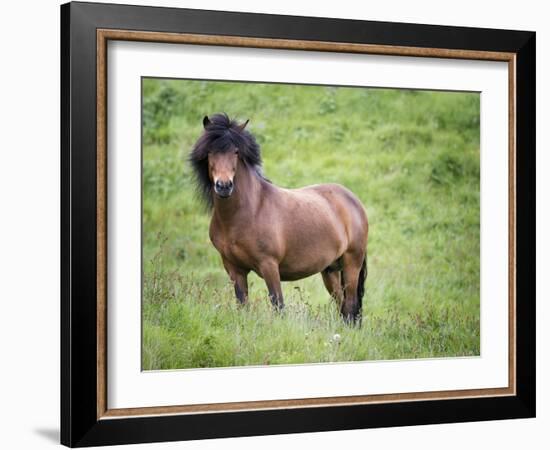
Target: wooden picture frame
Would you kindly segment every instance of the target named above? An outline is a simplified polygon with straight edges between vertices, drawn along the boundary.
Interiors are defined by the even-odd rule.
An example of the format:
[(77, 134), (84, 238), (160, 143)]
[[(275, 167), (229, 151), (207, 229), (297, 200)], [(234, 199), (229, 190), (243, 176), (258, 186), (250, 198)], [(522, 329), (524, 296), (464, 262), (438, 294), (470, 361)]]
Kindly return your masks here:
[[(85, 3), (76, 2), (61, 6), (61, 206), (61, 443), (70, 446), (84, 446), (302, 432), (530, 417), (535, 414), (535, 33), (530, 32), (240, 13)], [(107, 242), (106, 216), (107, 132), (106, 102), (107, 90), (107, 43), (114, 40), (314, 51), (505, 61), (509, 69), (509, 192), (509, 382), (506, 388), (259, 401), (121, 409), (110, 409), (107, 404), (106, 322)]]

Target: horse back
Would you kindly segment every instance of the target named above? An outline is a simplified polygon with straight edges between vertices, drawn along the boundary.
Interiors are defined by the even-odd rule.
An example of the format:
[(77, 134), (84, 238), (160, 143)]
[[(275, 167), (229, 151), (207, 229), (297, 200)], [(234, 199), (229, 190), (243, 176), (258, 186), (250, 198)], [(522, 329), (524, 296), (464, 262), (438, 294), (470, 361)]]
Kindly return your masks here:
[(283, 225), (287, 256), (293, 255), (305, 263), (304, 259), (318, 260), (320, 265), (326, 264), (325, 268), (345, 252), (352, 251), (362, 256), (366, 248), (368, 228), (368, 223), (365, 210), (359, 199), (348, 189), (338, 184), (319, 184), (298, 189), (284, 190), (281, 196), (286, 204), (279, 209), (287, 212), (279, 216), (279, 220)]

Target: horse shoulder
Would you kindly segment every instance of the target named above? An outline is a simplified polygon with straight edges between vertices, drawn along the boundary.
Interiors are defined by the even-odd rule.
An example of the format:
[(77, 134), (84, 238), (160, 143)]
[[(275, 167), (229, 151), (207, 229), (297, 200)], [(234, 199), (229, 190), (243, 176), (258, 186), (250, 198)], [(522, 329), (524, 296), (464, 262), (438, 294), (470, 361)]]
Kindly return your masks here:
[(219, 225), (216, 220), (212, 217), (209, 228), (209, 236), (212, 243), (217, 250), (221, 253), (223, 253), (224, 245), (224, 241)]
[(211, 222), (209, 231), (210, 239), (214, 246), (222, 256), (225, 259), (235, 266), (247, 269), (253, 269), (257, 265), (257, 261), (262, 259), (261, 256), (268, 252), (268, 239), (263, 239), (255, 228), (254, 221), (236, 223), (235, 226), (228, 226), (222, 227), (220, 223), (213, 218)]

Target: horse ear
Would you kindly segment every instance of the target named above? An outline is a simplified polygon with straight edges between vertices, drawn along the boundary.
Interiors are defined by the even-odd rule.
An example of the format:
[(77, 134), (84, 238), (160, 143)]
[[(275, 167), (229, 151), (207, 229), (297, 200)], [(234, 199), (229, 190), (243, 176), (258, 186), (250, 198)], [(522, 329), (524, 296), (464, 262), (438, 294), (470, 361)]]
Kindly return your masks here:
[(207, 115), (205, 117), (204, 115), (203, 121), (203, 125), (205, 129), (211, 124), (211, 122)]
[(242, 132), (243, 131), (249, 122), (249, 119), (247, 119), (246, 122), (239, 126), (239, 128)]

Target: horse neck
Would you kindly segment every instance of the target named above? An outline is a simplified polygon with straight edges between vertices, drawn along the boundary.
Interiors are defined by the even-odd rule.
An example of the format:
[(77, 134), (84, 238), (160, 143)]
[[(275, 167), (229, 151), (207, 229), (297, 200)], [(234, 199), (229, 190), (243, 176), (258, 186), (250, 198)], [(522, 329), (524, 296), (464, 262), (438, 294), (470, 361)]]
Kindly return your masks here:
[(230, 225), (235, 221), (241, 218), (244, 220), (249, 220), (254, 217), (260, 202), (262, 188), (262, 184), (260, 179), (253, 169), (246, 166), (240, 161), (235, 178), (235, 186), (233, 194), (229, 198), (221, 199), (214, 194), (213, 200), (214, 214), (222, 223)]

